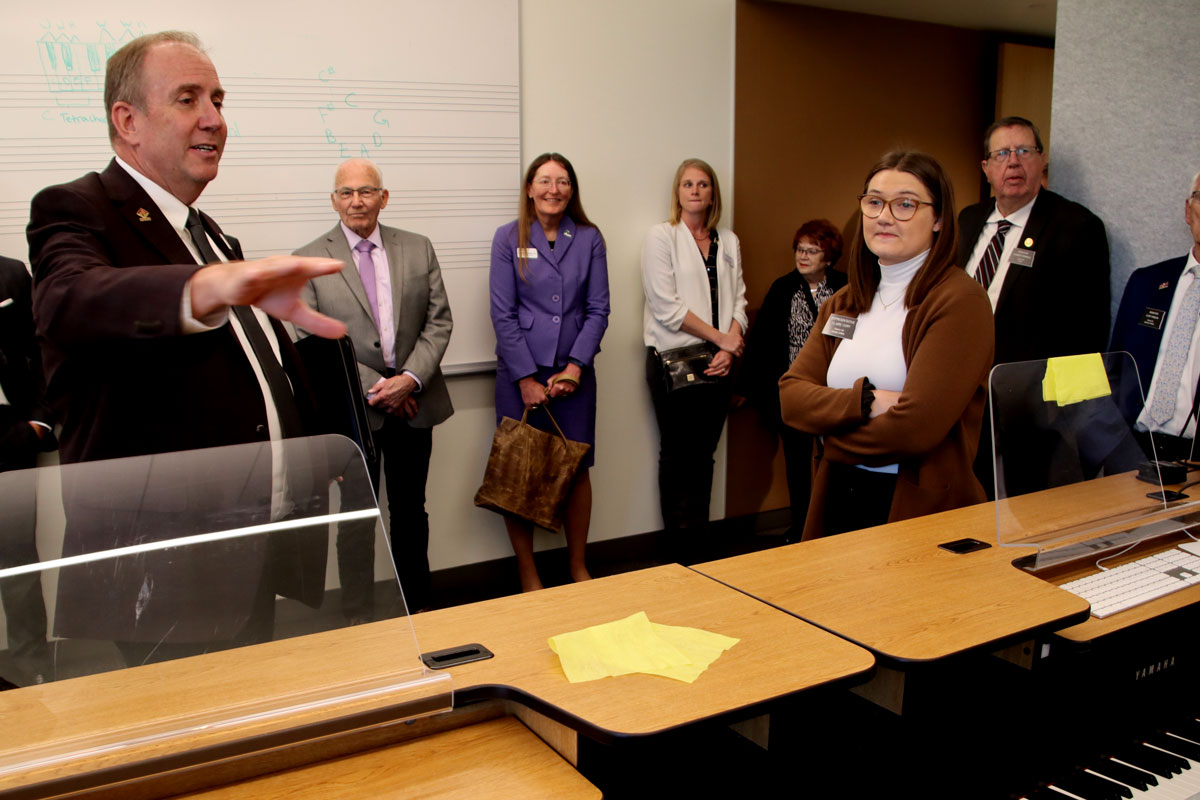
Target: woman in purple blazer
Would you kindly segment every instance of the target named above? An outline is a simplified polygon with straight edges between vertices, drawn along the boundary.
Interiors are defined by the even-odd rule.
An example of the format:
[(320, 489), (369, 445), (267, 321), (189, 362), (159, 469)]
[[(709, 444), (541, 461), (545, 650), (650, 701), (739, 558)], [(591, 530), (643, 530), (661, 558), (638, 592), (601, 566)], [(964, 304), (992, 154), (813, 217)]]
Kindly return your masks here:
[[(594, 462), (596, 399), (596, 383), (593, 365), (605, 329), (610, 308), (605, 243), (599, 230), (589, 221), (582, 207), (576, 173), (567, 158), (553, 152), (536, 157), (525, 174), (518, 219), (499, 228), (493, 238), (490, 273), (490, 307), (496, 336), (498, 361), (495, 394), (497, 424), (504, 416), (520, 419), (524, 410), (551, 402), (554, 417), (569, 439), (592, 444), (573, 487), (565, 519), (571, 579), (578, 581), (590, 579), (584, 559), (593, 499), (588, 469)], [(518, 563), (523, 591), (543, 588), (533, 557), (532, 524), (506, 515), (505, 523)], [(554, 430), (546, 414), (531, 414), (527, 422), (545, 430)]]

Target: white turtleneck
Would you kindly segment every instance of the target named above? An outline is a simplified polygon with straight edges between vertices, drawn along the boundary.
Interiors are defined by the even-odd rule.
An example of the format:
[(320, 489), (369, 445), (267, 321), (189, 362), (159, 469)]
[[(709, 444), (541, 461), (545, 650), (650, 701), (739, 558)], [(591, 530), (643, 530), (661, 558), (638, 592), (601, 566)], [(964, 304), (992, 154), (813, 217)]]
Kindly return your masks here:
[[(850, 388), (864, 375), (876, 389), (901, 392), (908, 373), (903, 353), (902, 333), (908, 310), (903, 301), (910, 281), (928, 257), (928, 249), (911, 259), (891, 266), (880, 266), (881, 279), (869, 310), (859, 315), (852, 339), (840, 341), (827, 370), (826, 385), (832, 388)], [(884, 467), (864, 468), (884, 472), (897, 472), (897, 464)]]

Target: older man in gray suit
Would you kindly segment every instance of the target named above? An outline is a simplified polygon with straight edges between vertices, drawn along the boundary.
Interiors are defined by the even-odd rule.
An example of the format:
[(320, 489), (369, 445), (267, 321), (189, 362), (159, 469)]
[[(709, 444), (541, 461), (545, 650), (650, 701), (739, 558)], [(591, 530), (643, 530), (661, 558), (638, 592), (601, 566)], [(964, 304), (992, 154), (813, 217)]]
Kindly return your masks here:
[[(331, 198), (341, 221), (333, 229), (296, 251), (297, 255), (329, 255), (355, 267), (310, 281), (301, 296), (311, 307), (345, 323), (357, 353), (359, 375), (369, 406), (372, 434), (382, 459), (390, 511), (389, 530), (393, 557), (409, 609), (415, 611), (429, 603), (428, 518), (424, 507), (433, 427), (454, 413), (440, 365), (450, 338), (452, 319), (435, 252), (428, 237), (378, 224), (379, 213), (387, 206), (388, 194), (377, 166), (367, 159), (352, 159), (339, 165)], [(352, 551), (372, 546), (372, 538), (343, 530), (339, 534), (339, 560), (344, 563), (365, 557)], [(370, 617), (370, 601), (353, 600), (344, 607), (351, 616)], [(343, 591), (354, 591), (347, 578), (343, 577)], [(371, 476), (378, 494), (378, 467)]]

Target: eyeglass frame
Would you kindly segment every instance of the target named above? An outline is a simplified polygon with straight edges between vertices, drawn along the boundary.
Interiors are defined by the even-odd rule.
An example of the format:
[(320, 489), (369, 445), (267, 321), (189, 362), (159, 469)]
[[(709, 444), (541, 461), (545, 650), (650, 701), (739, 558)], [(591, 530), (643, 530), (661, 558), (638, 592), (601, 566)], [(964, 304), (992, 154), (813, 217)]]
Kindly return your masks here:
[(1042, 147), (1035, 145), (1031, 147), (1022, 145), (1017, 147), (1004, 148), (993, 151), (989, 151), (986, 155), (985, 160), (1000, 163), (1004, 163), (1010, 160), (1011, 155), (1016, 155), (1018, 161), (1025, 161), (1032, 157), (1034, 153), (1040, 154), (1044, 151)]
[(355, 188), (343, 187), (334, 190), (332, 194), (343, 200), (349, 200), (357, 195), (367, 202), (376, 196), (384, 191), (383, 187), (364, 186)]
[[(881, 201), (891, 214), (894, 220), (904, 222), (912, 220), (920, 210), (921, 206), (928, 206), (936, 213), (937, 202), (925, 201), (918, 198), (907, 196), (896, 197), (891, 200), (885, 200), (878, 195), (874, 195), (868, 192), (858, 196), (860, 211), (865, 218), (876, 219), (882, 216), (883, 208), (881, 207), (878, 214), (871, 216), (863, 206), (863, 200), (868, 197), (876, 198)], [(896, 214), (893, 204), (901, 200), (916, 203), (917, 207), (911, 216), (901, 218)]]
[(553, 184), (557, 189), (570, 189), (572, 185), (569, 178), (561, 178), (552, 179), (546, 176), (542, 176), (532, 180), (530, 185), (548, 188)]
[(809, 257), (819, 256), (824, 258), (825, 252), (824, 248), (819, 247), (807, 248), (797, 245), (793, 252), (804, 254)]

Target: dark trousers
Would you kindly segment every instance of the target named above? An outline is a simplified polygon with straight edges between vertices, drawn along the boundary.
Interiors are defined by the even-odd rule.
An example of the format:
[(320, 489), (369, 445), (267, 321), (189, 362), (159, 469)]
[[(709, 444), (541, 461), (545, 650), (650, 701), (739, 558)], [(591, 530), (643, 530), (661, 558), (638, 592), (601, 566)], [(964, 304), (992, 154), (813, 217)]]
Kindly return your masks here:
[(791, 511), (791, 530), (788, 537), (790, 541), (798, 541), (803, 530), (810, 502), (813, 454), (813, 436), (781, 424), (780, 435), (785, 461), (786, 480), (789, 492)]
[[(429, 530), (426, 508), (426, 489), (432, 443), (432, 428), (413, 428), (402, 418), (389, 416), (380, 429), (373, 432), (376, 448), (381, 457), (389, 508), (389, 540), (392, 557), (408, 610), (414, 612), (429, 605), (430, 571), (427, 554)], [(373, 612), (375, 524), (373, 519), (339, 524), (337, 543), (339, 578), (342, 587), (343, 611), (347, 616), (370, 618)], [(370, 476), (377, 498), (380, 492), (380, 466), (374, 465)]]
[(647, 377), (660, 433), (659, 478), (660, 502), (665, 530), (700, 529), (708, 524), (714, 464), (713, 457), (729, 407), (732, 391), (730, 381), (688, 387), (668, 393), (663, 382), (661, 363), (654, 350), (647, 350)]
[(829, 469), (828, 489), (825, 500), (824, 535), (832, 535), (887, 524), (897, 479), (896, 473), (883, 473), (860, 469), (856, 466), (830, 462)]
[[(24, 684), (35, 682), (40, 674), (50, 680), (50, 660), (47, 639), (47, 618), (39, 571), (0, 580), (0, 603), (4, 613), (8, 651), (22, 674), (8, 677), (14, 682)], [(0, 485), (0, 569), (36, 563), (40, 560), (36, 547), (36, 472), (4, 472)], [(7, 466), (13, 468), (33, 467), (33, 463), (19, 465), (9, 462)]]

